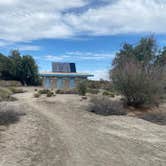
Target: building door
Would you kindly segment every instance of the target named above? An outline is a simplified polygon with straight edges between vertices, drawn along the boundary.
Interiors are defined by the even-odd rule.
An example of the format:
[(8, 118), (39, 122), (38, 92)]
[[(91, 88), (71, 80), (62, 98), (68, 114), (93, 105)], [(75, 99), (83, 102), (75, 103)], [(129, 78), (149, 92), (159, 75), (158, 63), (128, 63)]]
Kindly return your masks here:
[(57, 89), (63, 89), (63, 82), (62, 78), (58, 78), (57, 81)]
[(75, 80), (76, 79), (72, 78), (70, 80), (70, 87), (71, 89), (75, 88), (76, 84), (75, 86)]
[(45, 79), (44, 86), (46, 89), (49, 89), (51, 85), (50, 84), (50, 79), (46, 77)]

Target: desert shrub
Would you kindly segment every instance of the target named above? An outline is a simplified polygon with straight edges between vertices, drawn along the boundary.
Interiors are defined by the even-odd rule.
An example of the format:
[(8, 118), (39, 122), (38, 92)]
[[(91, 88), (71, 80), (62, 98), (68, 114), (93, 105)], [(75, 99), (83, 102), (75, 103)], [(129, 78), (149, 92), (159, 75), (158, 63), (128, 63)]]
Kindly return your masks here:
[(85, 96), (87, 92), (87, 86), (86, 81), (80, 81), (77, 85), (77, 87), (79, 95)]
[(147, 113), (142, 117), (141, 118), (143, 119), (151, 122), (154, 123), (161, 125), (166, 125), (166, 113), (162, 112), (149, 112), (151, 113)]
[(115, 93), (108, 91), (104, 91), (103, 94), (105, 96), (115, 97)]
[(57, 91), (56, 89), (56, 94), (78, 94), (78, 93), (77, 89), (70, 89), (64, 90), (58, 89)]
[(123, 107), (123, 103), (120, 101), (115, 101), (114, 99), (114, 101), (109, 98), (105, 96), (96, 96), (92, 98), (91, 97), (90, 104), (90, 105), (88, 109), (91, 112), (93, 112), (97, 114), (106, 115), (125, 115), (126, 113), (125, 109)]
[(46, 95), (47, 97), (51, 97), (54, 96), (54, 93), (50, 91), (48, 91)]
[(26, 92), (22, 89), (21, 88), (9, 87), (10, 91), (12, 91), (12, 93), (15, 93), (13, 94), (18, 93), (22, 93)]
[(145, 68), (143, 64), (133, 61), (130, 60), (130, 62), (124, 62), (122, 66), (115, 69), (112, 73), (112, 79), (115, 87), (120, 93), (126, 97), (128, 106), (129, 105), (131, 105), (136, 107), (146, 105), (155, 105), (159, 103), (161, 95), (163, 92), (163, 87), (164, 85), (162, 72), (159, 67), (154, 66), (150, 66), (146, 68)]
[(58, 89), (54, 92), (57, 94), (64, 94), (64, 90)]
[(39, 90), (38, 93), (42, 94), (46, 94), (51, 90), (45, 89), (41, 89), (43, 90)]
[(5, 101), (9, 100), (11, 95), (12, 95), (12, 93), (9, 89), (0, 87), (0, 101)]
[(100, 92), (98, 91), (100, 90), (96, 89), (87, 88), (87, 93), (94, 94), (98, 94)]
[(5, 87), (17, 87), (22, 86), (21, 82), (17, 81), (9, 80), (0, 80), (0, 86)]
[(18, 120), (19, 122), (20, 116), (22, 116), (26, 114), (22, 112), (17, 112), (12, 110), (8, 110), (6, 111), (0, 111), (0, 125), (9, 125), (17, 122)]
[(34, 97), (37, 98), (38, 98), (42, 95), (39, 93), (34, 93)]

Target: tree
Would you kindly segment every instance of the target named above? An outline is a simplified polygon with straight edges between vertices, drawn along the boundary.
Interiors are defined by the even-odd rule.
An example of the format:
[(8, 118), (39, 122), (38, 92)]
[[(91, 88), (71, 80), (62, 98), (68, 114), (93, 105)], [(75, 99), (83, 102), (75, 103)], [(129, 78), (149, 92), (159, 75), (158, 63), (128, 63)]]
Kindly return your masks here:
[(11, 59), (12, 65), (11, 64), (12, 71), (12, 75), (14, 80), (21, 81), (23, 84), (22, 79), (22, 73), (23, 75), (22, 70), (23, 69), (22, 62), (22, 58), (19, 51), (17, 50), (12, 50), (9, 56), (10, 61)]
[(0, 53), (0, 78), (3, 79), (8, 79), (13, 78), (12, 73), (12, 62), (9, 58), (4, 55)]
[(120, 50), (119, 54), (118, 52), (113, 62), (113, 67), (111, 71), (110, 72), (110, 77), (116, 90), (118, 90), (121, 94), (125, 96), (127, 100), (127, 104), (130, 105), (135, 106), (139, 106), (147, 104), (154, 104), (158, 103), (162, 94), (164, 87), (164, 78), (165, 78), (163, 70), (164, 65), (159, 65), (160, 63), (159, 62), (164, 53), (161, 55), (158, 53), (155, 40), (151, 37), (147, 38), (142, 38), (138, 44), (134, 46), (127, 44), (124, 45), (122, 50)]
[(23, 84), (32, 85), (37, 85), (39, 84), (38, 67), (35, 61), (32, 56), (29, 55), (21, 56), (20, 52), (17, 50), (12, 50), (9, 56), (6, 56), (2, 54), (0, 54), (0, 77), (1, 79), (10, 80), (15, 80), (19, 81)]
[(24, 82), (25, 83), (28, 85), (38, 85), (39, 83), (38, 68), (37, 64), (36, 64), (34, 59), (29, 55), (25, 55), (27, 56), (23, 56), (22, 63), (22, 73), (23, 71), (22, 79)]

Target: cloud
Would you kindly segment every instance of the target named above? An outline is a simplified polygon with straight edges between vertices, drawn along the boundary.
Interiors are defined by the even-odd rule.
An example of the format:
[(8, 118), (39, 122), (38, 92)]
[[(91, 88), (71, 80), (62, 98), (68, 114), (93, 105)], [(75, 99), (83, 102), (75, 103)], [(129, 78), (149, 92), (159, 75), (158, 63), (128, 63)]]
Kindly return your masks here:
[(84, 70), (80, 72), (86, 73), (90, 73), (94, 75), (94, 77), (89, 77), (89, 79), (94, 80), (98, 80), (102, 79), (105, 80), (109, 80), (109, 70), (107, 69), (103, 69), (99, 70), (87, 71), (85, 70), (84, 72)]
[(114, 58), (115, 54), (113, 53), (107, 53), (95, 52), (97, 53), (93, 52), (84, 52), (79, 51), (75, 51), (71, 52), (67, 52), (63, 55), (46, 55), (40, 58), (48, 61), (72, 61), (73, 59), (78, 60), (94, 60), (98, 61), (103, 60), (110, 60)]
[(107, 35), (135, 33), (153, 32), (156, 33), (166, 33), (166, 28), (165, 30), (166, 22), (162, 20), (166, 20), (166, 1), (164, 0), (134, 0), (136, 1), (130, 0), (117, 0), (116, 3), (110, 3), (109, 5), (99, 8), (91, 8), (84, 13), (79, 15), (73, 14), (67, 14), (66, 21), (69, 21), (69, 24), (75, 28), (75, 31), (82, 33), (82, 32), (86, 32), (90, 35)]
[(41, 50), (41, 47), (36, 45), (18, 45), (17, 48), (18, 50), (23, 51), (37, 51)]
[(118, 34), (139, 33), (143, 33), (150, 32), (155, 33), (166, 34), (166, 20), (166, 0), (115, 0), (117, 1), (109, 0), (102, 0), (103, 4), (99, 1), (91, 0), (72, 0), (68, 1), (64, 0), (55, 1), (51, 0), (28, 0), (30, 1), (22, 0), (6, 0), (4, 1), (0, 1), (0, 35), (1, 33), (0, 39), (13, 42), (30, 41), (39, 39), (54, 38), (68, 38), (77, 37), (81, 35), (111, 35)]

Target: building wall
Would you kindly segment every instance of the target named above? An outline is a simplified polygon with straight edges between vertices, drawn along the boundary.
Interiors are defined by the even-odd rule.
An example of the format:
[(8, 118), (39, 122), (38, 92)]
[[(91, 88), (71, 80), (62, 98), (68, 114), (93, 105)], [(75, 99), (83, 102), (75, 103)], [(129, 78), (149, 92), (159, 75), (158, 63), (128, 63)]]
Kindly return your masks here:
[(80, 79), (84, 79), (86, 78), (79, 78), (79, 79), (76, 77), (44, 77), (43, 80), (43, 87), (46, 89), (71, 89), (76, 88), (77, 85), (80, 80)]

